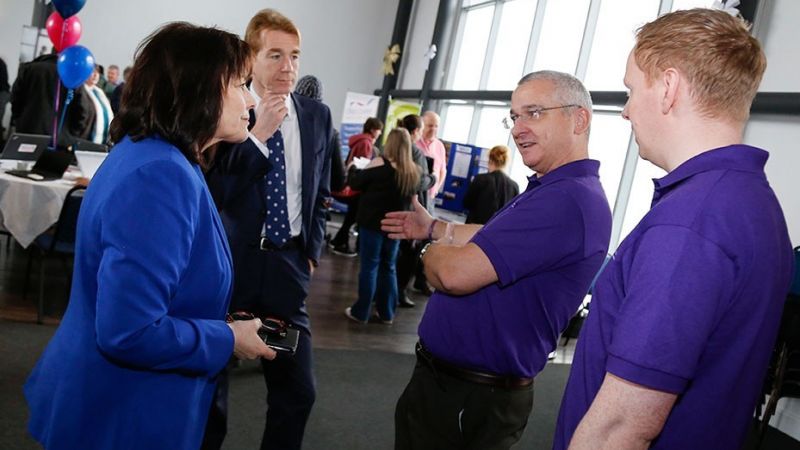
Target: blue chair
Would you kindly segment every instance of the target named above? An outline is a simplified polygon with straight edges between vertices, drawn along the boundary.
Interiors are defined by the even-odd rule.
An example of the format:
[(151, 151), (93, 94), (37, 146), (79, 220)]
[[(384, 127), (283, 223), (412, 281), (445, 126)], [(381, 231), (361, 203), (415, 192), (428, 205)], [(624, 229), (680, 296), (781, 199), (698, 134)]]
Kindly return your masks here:
[(71, 288), (72, 274), (67, 263), (69, 258), (73, 258), (75, 251), (75, 245), (78, 217), (86, 186), (75, 186), (67, 193), (57, 222), (51, 231), (43, 233), (34, 240), (28, 260), (23, 293), (23, 298), (27, 298), (27, 292), (33, 261), (34, 254), (38, 254), (40, 258), (39, 293), (37, 312), (37, 323), (43, 323), (44, 311), (44, 290), (45, 260), (49, 257), (58, 257), (62, 260), (68, 279), (67, 296)]

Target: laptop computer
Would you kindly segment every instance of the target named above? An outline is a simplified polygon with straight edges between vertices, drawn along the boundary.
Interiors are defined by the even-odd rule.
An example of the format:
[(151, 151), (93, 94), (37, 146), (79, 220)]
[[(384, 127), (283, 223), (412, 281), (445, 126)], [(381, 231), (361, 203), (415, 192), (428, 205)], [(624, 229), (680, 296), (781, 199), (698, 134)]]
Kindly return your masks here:
[(77, 159), (78, 165), (82, 173), (85, 178), (91, 179), (106, 157), (107, 153), (92, 151), (86, 151), (76, 150), (74, 153)]
[(72, 153), (65, 151), (53, 151), (49, 150), (41, 153), (39, 157), (31, 170), (9, 170), (5, 172), (8, 174), (37, 181), (45, 181), (54, 180), (62, 178), (73, 157)]
[(73, 144), (72, 149), (73, 151), (98, 152), (107, 153), (109, 150), (109, 146), (102, 144), (98, 144), (88, 140), (76, 138)]
[(46, 135), (34, 135), (30, 134), (14, 133), (8, 140), (4, 148), (0, 159), (6, 160), (27, 161), (37, 161), (39, 157), (51, 143), (51, 137)]

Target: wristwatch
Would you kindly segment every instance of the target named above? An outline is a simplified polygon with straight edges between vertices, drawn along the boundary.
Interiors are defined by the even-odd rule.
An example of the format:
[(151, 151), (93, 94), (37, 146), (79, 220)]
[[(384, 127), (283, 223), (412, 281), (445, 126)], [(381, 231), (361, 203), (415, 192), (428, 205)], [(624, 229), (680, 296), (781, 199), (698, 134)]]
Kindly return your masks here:
[(426, 242), (419, 252), (419, 260), (421, 261), (428, 250), (432, 243), (431, 241)]

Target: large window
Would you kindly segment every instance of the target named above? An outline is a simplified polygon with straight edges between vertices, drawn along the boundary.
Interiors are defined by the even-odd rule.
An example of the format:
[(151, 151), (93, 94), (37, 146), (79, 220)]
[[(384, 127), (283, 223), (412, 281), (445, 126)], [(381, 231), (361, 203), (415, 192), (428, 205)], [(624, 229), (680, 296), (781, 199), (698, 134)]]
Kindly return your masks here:
[(634, 44), (636, 29), (645, 23), (655, 18), (659, 10), (660, 0), (602, 0), (600, 6), (594, 36), (589, 54), (587, 73), (584, 82), (589, 90), (612, 91), (618, 91), (625, 90), (623, 79), (628, 55)]
[(514, 88), (523, 74), (525, 59), (529, 44), (530, 35), (537, 4), (537, 0), (512, 0), (506, 2), (501, 9), (497, 9), (500, 16), (498, 31), (490, 67), (502, 67), (504, 70), (489, 70), (486, 90), (510, 90)]
[(590, 0), (562, 0), (547, 2), (540, 35), (536, 43), (532, 70), (555, 70), (568, 73), (575, 74), (583, 36), (590, 4)]
[(623, 171), (631, 131), (629, 123), (621, 117), (620, 112), (594, 112), (590, 134), (589, 151), (589, 157), (601, 161), (600, 174), (600, 180), (610, 206), (614, 208)]
[(492, 3), (465, 11), (463, 15), (463, 26), (459, 29), (460, 41), (458, 53), (453, 65), (454, 70), (450, 72), (450, 80), (451, 89), (458, 90), (475, 90), (479, 88), (481, 75), (484, 64), (486, 51), (491, 30), (495, 6)]
[(474, 110), (474, 106), (460, 102), (451, 102), (444, 105), (442, 116), (444, 120), (441, 133), (441, 138), (449, 142), (466, 143), (469, 141), (470, 126)]
[(483, 105), (480, 111), (480, 114), (477, 120), (477, 129), (474, 141), (475, 145), (486, 148), (490, 148), (496, 145), (507, 145), (510, 133), (502, 124), (502, 120), (508, 113), (508, 106), (504, 105), (496, 106), (491, 106)]
[(629, 197), (624, 219), (622, 223), (622, 229), (621, 236), (627, 236), (650, 208), (654, 191), (653, 179), (662, 178), (666, 172), (645, 160), (639, 158), (636, 165), (634, 178)]

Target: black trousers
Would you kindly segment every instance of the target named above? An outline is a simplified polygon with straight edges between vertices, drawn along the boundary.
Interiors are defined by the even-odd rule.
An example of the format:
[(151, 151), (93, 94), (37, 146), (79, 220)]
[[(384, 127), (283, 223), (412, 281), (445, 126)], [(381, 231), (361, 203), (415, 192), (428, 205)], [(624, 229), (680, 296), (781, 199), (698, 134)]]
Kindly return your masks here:
[(349, 241), (349, 233), (351, 228), (355, 223), (358, 210), (360, 195), (355, 195), (342, 201), (348, 206), (348, 210), (345, 216), (341, 227), (331, 241), (334, 246), (341, 245), (347, 245)]
[(406, 288), (407, 289), (412, 277), (415, 279), (414, 286), (418, 288), (425, 286), (427, 281), (424, 274), (424, 266), (419, 260), (419, 252), (424, 244), (428, 242), (427, 240), (421, 241), (405, 240), (401, 240), (396, 265), (398, 292), (402, 294)]
[[(253, 310), (259, 315), (273, 315), (289, 320), (300, 328), (298, 347), (294, 355), (278, 352), (278, 356), (272, 361), (261, 360), (267, 392), (266, 398), (267, 408), (265, 426), (262, 437), (261, 449), (275, 449), (288, 450), (301, 448), (305, 426), (315, 400), (315, 379), (313, 373), (312, 345), (307, 316), (296, 312), (306, 297), (308, 290), (308, 262), (297, 247), (265, 254), (262, 277), (265, 288), (265, 296), (261, 305), (251, 305), (246, 310)], [(219, 375), (218, 387), (210, 410), (202, 449), (220, 449), (227, 430), (229, 373)]]
[[(262, 360), (263, 375), (267, 388), (267, 406), (266, 421), (262, 436), (261, 449), (300, 449), (306, 423), (315, 400), (315, 381), (312, 371), (312, 348), (310, 335), (303, 330), (300, 335), (297, 351), (294, 355), (279, 352), (277, 358), (271, 361)], [(229, 372), (227, 368), (220, 376), (205, 432), (202, 449), (220, 449), (227, 432)]]
[(451, 449), (488, 450), (508, 449), (521, 438), (533, 405), (533, 385), (521, 390), (506, 389), (464, 381), (440, 372), (435, 372), (426, 364), (418, 359), (410, 381), (398, 401), (395, 414), (395, 450), (447, 450)]

